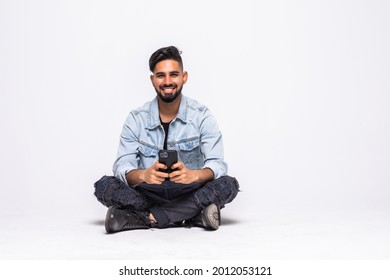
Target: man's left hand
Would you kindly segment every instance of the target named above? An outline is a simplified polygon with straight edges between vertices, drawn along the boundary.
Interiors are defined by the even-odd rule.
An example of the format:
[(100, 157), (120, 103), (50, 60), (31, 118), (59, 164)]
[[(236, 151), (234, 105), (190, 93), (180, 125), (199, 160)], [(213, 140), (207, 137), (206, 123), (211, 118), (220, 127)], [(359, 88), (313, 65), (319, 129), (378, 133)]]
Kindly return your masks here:
[(183, 162), (178, 162), (173, 165), (172, 164), (172, 169), (176, 171), (171, 172), (169, 175), (170, 180), (175, 183), (187, 184), (196, 183), (194, 182), (203, 183), (212, 180), (214, 177), (214, 173), (209, 169), (191, 170), (187, 168)]

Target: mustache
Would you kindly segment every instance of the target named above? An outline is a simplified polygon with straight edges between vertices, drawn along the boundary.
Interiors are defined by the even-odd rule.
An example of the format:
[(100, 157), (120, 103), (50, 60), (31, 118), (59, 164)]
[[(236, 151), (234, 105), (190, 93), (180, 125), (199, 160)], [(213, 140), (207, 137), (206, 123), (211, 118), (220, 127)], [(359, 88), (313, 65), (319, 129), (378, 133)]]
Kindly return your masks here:
[(166, 89), (167, 88), (172, 89), (176, 88), (176, 85), (172, 84), (167, 84), (169, 85), (163, 85), (159, 87), (162, 89)]

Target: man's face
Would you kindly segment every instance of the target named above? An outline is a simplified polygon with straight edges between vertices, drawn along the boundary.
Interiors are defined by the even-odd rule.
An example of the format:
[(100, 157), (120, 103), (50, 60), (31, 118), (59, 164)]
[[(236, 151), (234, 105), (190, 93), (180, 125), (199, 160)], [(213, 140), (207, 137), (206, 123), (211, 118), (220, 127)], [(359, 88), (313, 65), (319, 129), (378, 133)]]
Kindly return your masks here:
[(173, 60), (164, 60), (157, 63), (154, 70), (153, 75), (150, 76), (153, 85), (158, 95), (162, 101), (166, 103), (170, 103), (174, 101), (181, 93), (184, 84), (186, 83), (188, 75), (186, 72), (181, 69), (180, 65), (177, 61)]

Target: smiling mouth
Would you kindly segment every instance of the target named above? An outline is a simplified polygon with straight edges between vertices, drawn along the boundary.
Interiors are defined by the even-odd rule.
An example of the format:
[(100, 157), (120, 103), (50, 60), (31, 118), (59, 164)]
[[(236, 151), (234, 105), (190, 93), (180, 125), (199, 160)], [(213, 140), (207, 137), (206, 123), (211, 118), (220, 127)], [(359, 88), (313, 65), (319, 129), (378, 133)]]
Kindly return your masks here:
[(176, 88), (175, 86), (164, 86), (166, 87), (161, 87), (161, 90), (164, 92), (162, 93), (169, 94), (173, 93)]

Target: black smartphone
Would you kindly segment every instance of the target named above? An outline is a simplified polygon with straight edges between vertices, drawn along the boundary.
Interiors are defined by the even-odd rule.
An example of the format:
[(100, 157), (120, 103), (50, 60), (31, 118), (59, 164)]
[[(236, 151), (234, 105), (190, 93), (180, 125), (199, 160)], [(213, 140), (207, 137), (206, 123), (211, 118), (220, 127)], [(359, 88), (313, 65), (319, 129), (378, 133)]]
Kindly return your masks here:
[(167, 169), (160, 169), (160, 171), (169, 173), (173, 171), (175, 171), (171, 168), (173, 164), (177, 163), (178, 159), (177, 151), (175, 150), (160, 150), (158, 153), (159, 158), (159, 162), (165, 164), (167, 167)]

